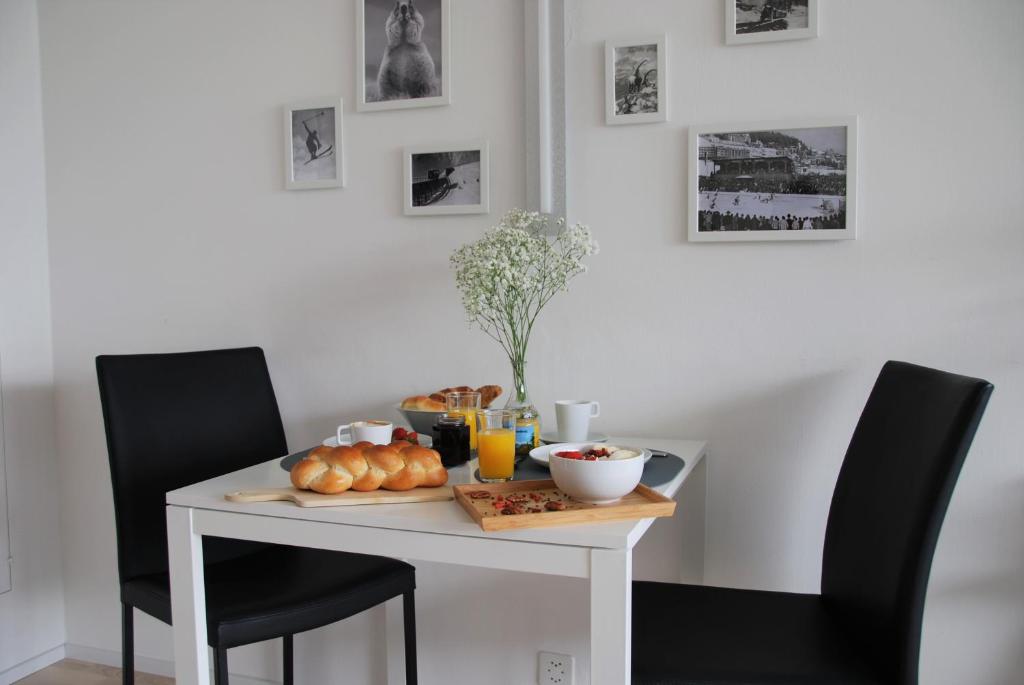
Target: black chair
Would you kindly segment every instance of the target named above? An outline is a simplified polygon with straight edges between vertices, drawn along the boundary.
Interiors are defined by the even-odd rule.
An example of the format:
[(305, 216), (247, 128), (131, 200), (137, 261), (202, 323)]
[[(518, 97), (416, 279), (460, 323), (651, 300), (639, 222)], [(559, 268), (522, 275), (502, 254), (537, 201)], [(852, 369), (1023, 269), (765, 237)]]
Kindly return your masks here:
[[(125, 685), (133, 684), (133, 607), (171, 624), (166, 527), (165, 492), (288, 454), (284, 431), (264, 355), (259, 347), (205, 352), (97, 357), (96, 363), (106, 431), (114, 499), (123, 623), (123, 668)], [(404, 596), (406, 683), (416, 683), (414, 596), (415, 570), (410, 564), (379, 557), (206, 537), (203, 542), (209, 643), (215, 654), (215, 683), (227, 684), (227, 649), (282, 636), (284, 645), (284, 684), (293, 683), (293, 635), (344, 619), (395, 597)]]
[(891, 360), (883, 367), (856, 427), (835, 487), (826, 529), (820, 594), (810, 595), (643, 582), (633, 584), (633, 685), (710, 685), (714, 684), (917, 685), (921, 626), (927, 583), (936, 542), (957, 478), (993, 388), (988, 382)]

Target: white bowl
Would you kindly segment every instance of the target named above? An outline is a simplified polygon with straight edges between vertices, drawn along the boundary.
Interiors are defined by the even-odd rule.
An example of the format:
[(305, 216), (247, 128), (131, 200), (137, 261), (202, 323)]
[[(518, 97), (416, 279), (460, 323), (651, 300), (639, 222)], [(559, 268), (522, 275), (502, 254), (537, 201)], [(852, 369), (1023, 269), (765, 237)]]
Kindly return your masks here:
[(558, 450), (553, 450), (549, 458), (551, 475), (558, 488), (574, 499), (582, 502), (594, 504), (609, 504), (617, 501), (634, 490), (639, 483), (643, 472), (644, 462), (642, 455), (620, 460), (604, 460), (590, 461), (564, 458), (556, 455), (554, 451), (585, 451), (593, 447), (602, 447), (598, 444), (561, 444)]
[(403, 409), (400, 405), (396, 405), (396, 410), (403, 416), (414, 431), (427, 435), (432, 435), (432, 430), (438, 416), (445, 414), (447, 411), (434, 411)]
[[(550, 453), (554, 451), (565, 451), (567, 443), (553, 443), (534, 448), (529, 452), (530, 459), (535, 463), (549, 469)], [(629, 449), (640, 452), (645, 463), (651, 459), (653, 455), (652, 451), (647, 448), (617, 446), (621, 449)], [(579, 445), (592, 445), (595, 447), (607, 446), (598, 444), (598, 441), (591, 440), (587, 443), (572, 443)]]

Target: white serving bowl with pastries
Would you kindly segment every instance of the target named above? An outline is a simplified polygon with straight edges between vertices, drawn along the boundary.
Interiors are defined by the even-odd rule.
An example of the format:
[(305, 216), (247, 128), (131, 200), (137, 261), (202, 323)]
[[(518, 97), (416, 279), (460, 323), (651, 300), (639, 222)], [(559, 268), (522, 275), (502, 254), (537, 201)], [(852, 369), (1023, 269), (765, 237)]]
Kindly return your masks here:
[(585, 503), (596, 504), (613, 504), (636, 488), (643, 474), (644, 462), (642, 451), (629, 449), (631, 456), (624, 458), (611, 458), (592, 461), (560, 457), (557, 453), (571, 451), (585, 452), (591, 448), (604, 448), (604, 444), (574, 443), (553, 446), (549, 458), (549, 466), (553, 480), (559, 489), (574, 499)]
[(446, 407), (445, 402), (434, 399), (428, 396), (413, 396), (407, 398), (394, 408), (402, 415), (415, 432), (429, 436), (438, 417), (446, 413)]
[[(445, 395), (450, 392), (464, 392), (475, 391), (471, 386), (456, 386), (442, 389), (430, 395), (419, 395), (407, 397), (399, 404), (395, 408), (405, 419), (415, 432), (430, 436), (438, 417), (446, 413)], [(481, 402), (482, 408), (487, 408), (502, 392), (502, 387), (495, 385), (487, 385), (474, 389), (481, 394)]]
[(396, 410), (400, 413), (411, 428), (418, 433), (423, 435), (430, 436), (434, 425), (438, 417), (445, 414), (445, 410), (436, 411), (408, 409), (404, 408), (400, 405), (396, 405)]

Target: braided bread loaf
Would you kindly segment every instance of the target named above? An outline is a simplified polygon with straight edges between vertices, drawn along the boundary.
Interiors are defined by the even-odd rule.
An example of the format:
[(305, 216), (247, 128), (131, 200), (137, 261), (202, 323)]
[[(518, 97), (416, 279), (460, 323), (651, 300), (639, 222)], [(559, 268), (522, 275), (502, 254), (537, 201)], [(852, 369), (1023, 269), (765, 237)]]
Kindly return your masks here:
[(437, 487), (446, 484), (448, 476), (437, 451), (404, 442), (397, 442), (385, 446), (363, 441), (350, 446), (329, 447), (321, 446), (314, 449), (293, 467), (290, 473), (292, 485), (300, 489), (310, 489), (321, 494), (337, 494), (351, 489), (358, 491), (372, 491), (380, 488), (396, 491), (410, 490), (416, 487)]

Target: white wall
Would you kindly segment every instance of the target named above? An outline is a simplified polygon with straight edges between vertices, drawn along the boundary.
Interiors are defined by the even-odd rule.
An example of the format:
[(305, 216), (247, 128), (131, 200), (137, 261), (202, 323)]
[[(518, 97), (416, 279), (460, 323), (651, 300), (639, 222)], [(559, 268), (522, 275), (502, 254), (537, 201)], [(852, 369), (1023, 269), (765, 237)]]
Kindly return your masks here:
[[(578, 218), (589, 220), (603, 244), (592, 278), (544, 322), (545, 348), (534, 352), (548, 386), (561, 394), (600, 396), (609, 427), (698, 436), (711, 440), (707, 575), (709, 583), (798, 591), (816, 590), (827, 508), (845, 446), (874, 377), (885, 359), (903, 359), (991, 379), (997, 389), (955, 493), (937, 551), (925, 619), (922, 678), (925, 685), (1016, 682), (1024, 670), (1024, 541), (1018, 532), (1024, 495), (1020, 416), (1024, 401), (1024, 222), (1024, 128), (1024, 3), (1014, 0), (965, 3), (948, 0), (823, 0), (820, 40), (733, 47), (724, 46), (722, 0), (575, 0), (570, 60), (570, 206)], [(850, 113), (861, 116), (861, 238), (840, 244), (688, 244), (685, 237), (686, 125)], [(612, 36), (667, 32), (671, 41), (672, 120), (668, 125), (603, 126), (602, 41)], [(600, 322), (609, 337), (578, 341), (573, 356), (557, 354), (570, 328)], [(637, 278), (600, 278), (613, 269)]]
[[(531, 349), (530, 386), (542, 409), (558, 396), (594, 396), (604, 403), (601, 429), (712, 440), (708, 581), (722, 584), (813, 591), (817, 584), (826, 510), (842, 454), (873, 377), (887, 358), (900, 358), (988, 377), (997, 392), (957, 489), (939, 547), (926, 617), (922, 682), (1002, 684), (1024, 667), (1018, 647), (1024, 637), (1024, 542), (1017, 533), (1024, 482), (1017, 415), (1022, 404), (1022, 165), (1021, 3), (993, 0), (969, 11), (953, 0), (825, 2), (820, 41), (725, 48), (721, 0), (573, 0), (569, 53), (570, 201), (574, 217), (591, 223), (603, 245), (592, 272), (546, 313)], [(292, 446), (308, 444), (328, 434), (339, 417), (380, 412), (409, 392), (458, 383), (507, 382), (508, 372), (496, 346), (463, 326), (446, 256), (523, 199), (521, 4), (515, 0), (455, 3), (455, 104), (452, 108), (354, 115), (352, 1), (42, 2), (41, 19), (55, 346), (69, 642), (116, 651), (118, 634), (112, 511), (92, 359), (96, 354), (260, 344), (266, 347)], [(861, 239), (844, 244), (692, 245), (685, 242), (685, 128), (688, 123), (858, 113), (862, 123)], [(531, 682), (535, 647), (573, 652), (585, 664), (586, 592), (577, 582), (426, 567), (419, 569), (422, 681), (460, 682), (486, 659), (512, 683)], [(400, 149), (405, 144), (474, 137), (491, 139), (492, 216), (410, 219), (401, 216)], [(670, 33), (674, 120), (662, 126), (603, 127), (602, 40), (612, 36), (659, 31)], [(282, 192), (278, 104), (330, 92), (345, 96), (350, 184), (345, 191)], [(380, 680), (381, 649), (367, 650), (367, 634), (379, 635), (379, 613), (318, 633), (299, 643), (301, 669), (316, 683), (332, 668)], [(267, 677), (277, 673), (277, 652), (253, 647), (232, 655), (232, 671)], [(167, 628), (141, 620), (139, 653), (168, 659)], [(496, 655), (493, 617), (504, 613), (507, 648)], [(555, 619), (528, 624), (528, 610)]]
[(64, 644), (64, 620), (54, 435), (53, 375), (43, 139), (37, 14), (35, 0), (4, 0), (0, 5), (0, 362), (3, 368), (2, 399), (4, 424), (1, 431), (5, 451), (12, 565), (12, 591), (0, 595), (0, 683), (24, 674), (24, 669), (39, 665), (23, 663)]

